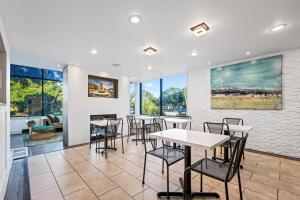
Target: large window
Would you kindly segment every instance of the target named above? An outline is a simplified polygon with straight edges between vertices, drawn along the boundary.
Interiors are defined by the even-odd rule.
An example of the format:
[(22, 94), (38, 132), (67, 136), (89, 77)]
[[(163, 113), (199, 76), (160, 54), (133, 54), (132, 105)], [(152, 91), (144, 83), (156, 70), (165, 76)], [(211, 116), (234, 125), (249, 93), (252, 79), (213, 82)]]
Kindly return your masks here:
[(142, 108), (141, 113), (147, 115), (159, 115), (160, 113), (160, 80), (154, 80), (150, 81), (144, 82), (141, 84), (142, 92), (141, 91), (142, 98)]
[(187, 78), (186, 74), (180, 74), (180, 75), (168, 77), (158, 80), (154, 80), (141, 83), (142, 92), (141, 93), (141, 114), (154, 115), (162, 115), (173, 116), (182, 115), (186, 114), (186, 106)]
[(135, 100), (136, 84), (134, 83), (130, 83), (130, 114), (135, 114)]
[(161, 79), (163, 82), (162, 87), (163, 85), (162, 98), (162, 111), (163, 115), (169, 115), (173, 116), (185, 114), (186, 112), (186, 104), (187, 86), (186, 88), (187, 83), (187, 79), (186, 75), (178, 75), (176, 76), (169, 77)]
[(62, 72), (52, 70), (48, 70), (37, 68), (15, 65), (11, 65), (11, 79), (10, 83), (11, 89), (11, 116), (41, 116), (50, 114), (61, 115), (62, 113), (62, 104), (63, 100), (62, 87), (62, 83), (63, 77)]

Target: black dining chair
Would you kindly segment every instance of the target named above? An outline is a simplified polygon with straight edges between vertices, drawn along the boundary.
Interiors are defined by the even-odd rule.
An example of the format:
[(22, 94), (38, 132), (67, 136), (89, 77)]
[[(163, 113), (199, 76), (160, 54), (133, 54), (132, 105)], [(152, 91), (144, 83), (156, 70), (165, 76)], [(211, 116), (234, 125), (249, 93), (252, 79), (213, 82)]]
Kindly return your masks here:
[[(222, 148), (229, 148), (231, 153), (232, 151), (232, 145), (231, 138), (234, 136), (230, 134), (229, 126), (225, 123), (220, 123), (206, 122), (203, 124), (203, 128), (204, 132), (210, 132), (210, 133), (223, 135), (226, 131), (227, 132), (226, 134), (230, 136), (230, 139), (226, 142), (219, 146)], [(217, 158), (216, 155), (216, 149), (214, 149), (213, 152), (213, 159), (215, 159), (224, 160), (221, 158)], [(207, 158), (207, 151), (205, 151), (205, 155)]]
[(142, 127), (140, 123), (137, 123), (135, 116), (131, 115), (127, 115), (126, 117), (128, 126), (128, 132), (127, 143), (129, 140), (130, 135), (135, 134), (136, 137), (135, 142), (136, 140), (136, 144), (137, 146), (137, 141), (140, 140), (139, 137), (142, 133)]
[(192, 171), (199, 173), (200, 173), (200, 192), (203, 192), (203, 175), (207, 176), (214, 179), (224, 182), (225, 186), (225, 190), (226, 200), (229, 200), (228, 186), (228, 182), (230, 182), (237, 173), (238, 177), (238, 183), (239, 187), (240, 199), (243, 200), (240, 172), (240, 167), (242, 155), (247, 140), (248, 134), (247, 134), (243, 137), (237, 140), (234, 146), (233, 153), (231, 154), (231, 158), (229, 163), (220, 163), (212, 159), (205, 158), (198, 161), (194, 163), (189, 167), (185, 169), (185, 173)]
[[(181, 126), (182, 129), (187, 129), (189, 126), (189, 130), (191, 130), (191, 122), (187, 122), (189, 123), (182, 123)], [(182, 115), (177, 117), (180, 119), (190, 119), (191, 121), (192, 117), (188, 115)], [(177, 128), (180, 128), (179, 125), (180, 124), (177, 124)]]
[[(230, 125), (242, 125), (243, 127), (244, 123), (243, 119), (239, 118), (223, 118), (222, 122)], [(240, 138), (241, 137), (234, 136), (232, 139), (232, 141), (234, 141)], [(244, 133), (243, 132), (241, 133), (242, 137), (244, 137)], [(243, 159), (245, 159), (245, 156), (243, 151)], [(233, 133), (235, 132), (230, 131)]]
[(167, 124), (165, 120), (166, 119), (160, 118), (154, 118), (153, 121), (153, 123), (157, 123), (160, 124), (161, 130), (167, 130), (168, 129)]
[[(107, 157), (107, 150), (110, 149), (117, 150), (115, 143), (115, 139), (119, 136), (121, 137), (122, 147), (122, 153), (124, 154), (123, 135), (123, 120), (122, 118), (119, 118), (115, 119), (108, 119), (107, 121), (107, 125), (105, 129), (105, 131), (98, 133), (97, 138), (98, 136), (99, 147), (97, 144), (96, 146), (96, 150), (100, 149), (104, 149), (103, 150), (101, 153), (101, 154), (105, 153), (105, 157)], [(108, 146), (108, 142), (109, 138), (111, 142), (111, 146)], [(104, 147), (101, 147), (101, 141), (104, 141)]]
[[(147, 154), (157, 157), (161, 159), (166, 163), (167, 169), (167, 198), (169, 198), (169, 167), (174, 164), (183, 159), (185, 155), (183, 150), (177, 149), (173, 149), (172, 147), (166, 146), (162, 141), (162, 146), (160, 147), (157, 146), (157, 139), (151, 138), (151, 136), (149, 136), (150, 133), (161, 131), (161, 128), (159, 123), (153, 123), (149, 124), (145, 124), (143, 127), (143, 132), (144, 136), (142, 137), (144, 141), (144, 148), (145, 152), (144, 163), (143, 178), (142, 182), (144, 185), (145, 181), (145, 172), (146, 168)], [(150, 150), (147, 149), (147, 142), (150, 142), (151, 144), (152, 149)], [(148, 134), (147, 138), (146, 134)]]

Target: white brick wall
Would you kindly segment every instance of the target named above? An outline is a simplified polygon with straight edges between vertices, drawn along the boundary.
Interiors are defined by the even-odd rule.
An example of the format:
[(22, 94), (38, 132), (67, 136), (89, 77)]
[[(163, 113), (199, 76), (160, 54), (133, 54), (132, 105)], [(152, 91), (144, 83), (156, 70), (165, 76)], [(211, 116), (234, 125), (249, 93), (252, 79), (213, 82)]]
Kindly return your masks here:
[(238, 117), (244, 119), (244, 124), (253, 126), (253, 130), (250, 134), (247, 143), (247, 148), (267, 152), (300, 158), (300, 49), (289, 51), (283, 53), (282, 79), (283, 85), (283, 110), (231, 110), (210, 109), (210, 68), (206, 67), (193, 70), (188, 73), (188, 114), (193, 117), (193, 129), (202, 130), (202, 125), (204, 121), (220, 122), (225, 117)]

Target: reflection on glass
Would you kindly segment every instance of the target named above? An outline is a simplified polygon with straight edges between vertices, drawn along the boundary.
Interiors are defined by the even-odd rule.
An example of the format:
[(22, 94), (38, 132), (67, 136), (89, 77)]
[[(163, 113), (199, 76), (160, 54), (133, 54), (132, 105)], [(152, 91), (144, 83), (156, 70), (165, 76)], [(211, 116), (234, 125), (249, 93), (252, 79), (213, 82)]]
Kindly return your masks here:
[(10, 88), (10, 92), (11, 92), (10, 96), (10, 100), (11, 104), (10, 105), (11, 116), (35, 116), (42, 115), (42, 81), (41, 79), (37, 79), (20, 77), (11, 77)]
[(186, 114), (186, 109), (187, 83), (187, 78), (186, 74), (182, 74), (180, 75), (163, 78), (163, 82), (162, 103), (162, 109), (163, 115), (167, 115), (171, 116), (182, 115)]
[(159, 115), (160, 113), (160, 102), (159, 104), (160, 96), (160, 80), (153, 80), (151, 81), (147, 81), (142, 83), (142, 114), (149, 115)]
[(62, 82), (48, 80), (44, 80), (43, 101), (44, 111), (44, 115), (54, 114), (55, 115), (62, 115), (63, 96), (62, 89)]
[(135, 114), (135, 88), (136, 84), (134, 83), (130, 83), (130, 114)]

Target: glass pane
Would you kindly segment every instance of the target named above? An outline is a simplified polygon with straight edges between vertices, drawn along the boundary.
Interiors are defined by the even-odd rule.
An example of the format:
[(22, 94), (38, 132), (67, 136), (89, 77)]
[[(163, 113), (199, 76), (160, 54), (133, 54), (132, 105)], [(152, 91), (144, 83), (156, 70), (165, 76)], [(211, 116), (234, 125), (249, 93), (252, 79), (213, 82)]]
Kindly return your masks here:
[(17, 65), (11, 65), (11, 75), (20, 76), (30, 77), (35, 78), (42, 78), (42, 69), (30, 67)]
[(160, 113), (160, 106), (159, 102), (160, 96), (160, 80), (153, 80), (151, 81), (143, 82), (142, 85), (142, 114), (149, 115), (159, 115)]
[(10, 108), (11, 112), (11, 116), (35, 116), (42, 115), (42, 80), (38, 79), (27, 78), (21, 77), (11, 77), (10, 88), (11, 86), (10, 93), (11, 92), (10, 96), (11, 102)]
[(135, 114), (135, 90), (136, 86), (135, 88), (136, 84), (134, 83), (130, 83), (130, 114)]
[(52, 80), (63, 81), (63, 73), (61, 71), (49, 70), (45, 69), (43, 70), (44, 74), (44, 79), (48, 79)]
[(62, 115), (63, 111), (62, 112), (63, 98), (63, 93), (62, 91), (63, 83), (58, 81), (44, 80), (44, 90), (43, 99), (44, 111), (44, 115), (54, 114), (55, 115)]
[(185, 114), (186, 112), (186, 106), (187, 86), (187, 77), (186, 73), (181, 75), (174, 76), (170, 77), (167, 77), (163, 79), (162, 104), (163, 114), (165, 115), (169, 115), (173, 116)]

